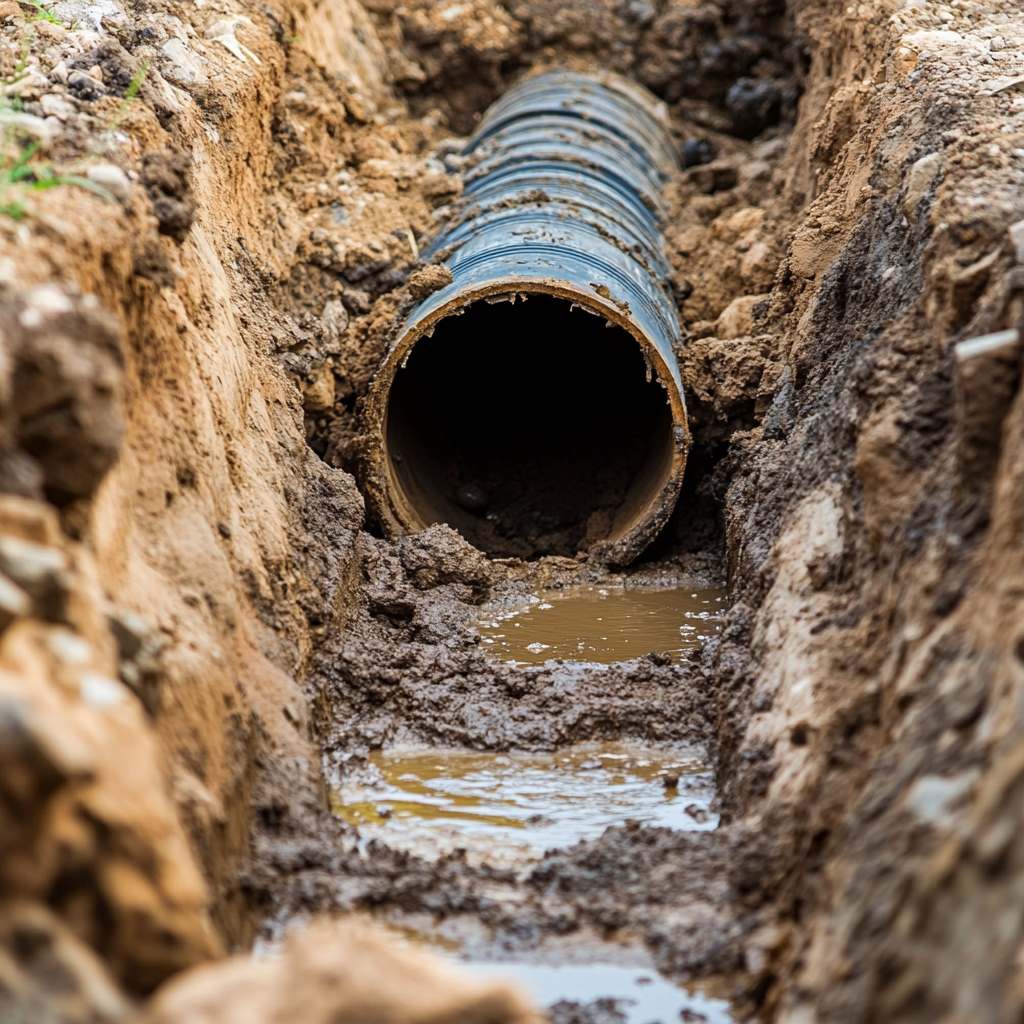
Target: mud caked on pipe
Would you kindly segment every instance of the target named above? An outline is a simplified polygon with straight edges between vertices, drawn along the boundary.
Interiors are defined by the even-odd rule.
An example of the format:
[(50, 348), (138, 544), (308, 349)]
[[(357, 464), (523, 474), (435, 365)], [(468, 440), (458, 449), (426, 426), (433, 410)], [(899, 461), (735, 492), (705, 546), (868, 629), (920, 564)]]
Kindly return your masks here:
[(464, 196), (426, 256), (449, 266), (453, 280), (412, 310), (373, 380), (365, 405), (367, 452), (364, 481), (372, 509), (385, 529), (395, 535), (447, 521), (481, 550), (496, 556), (591, 553), (614, 565), (633, 560), (663, 527), (679, 495), (690, 438), (674, 345), (679, 333), (661, 235), (662, 190), (677, 163), (664, 115), (653, 96), (617, 76), (553, 71), (525, 80), (491, 108), (467, 146)]

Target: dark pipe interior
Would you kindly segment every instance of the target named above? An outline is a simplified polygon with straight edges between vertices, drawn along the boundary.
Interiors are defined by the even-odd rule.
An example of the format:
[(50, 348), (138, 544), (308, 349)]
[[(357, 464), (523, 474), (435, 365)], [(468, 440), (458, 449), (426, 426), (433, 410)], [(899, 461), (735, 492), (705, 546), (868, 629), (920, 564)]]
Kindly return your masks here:
[(625, 331), (559, 298), (533, 295), (514, 304), (481, 301), (437, 324), (433, 336), (421, 338), (392, 381), (387, 416), (387, 446), (393, 472), (407, 500), (425, 524), (447, 521), (483, 551), (500, 556), (572, 555), (601, 538), (621, 536), (663, 487), (672, 467), (672, 421), (666, 391), (648, 371), (639, 343)]

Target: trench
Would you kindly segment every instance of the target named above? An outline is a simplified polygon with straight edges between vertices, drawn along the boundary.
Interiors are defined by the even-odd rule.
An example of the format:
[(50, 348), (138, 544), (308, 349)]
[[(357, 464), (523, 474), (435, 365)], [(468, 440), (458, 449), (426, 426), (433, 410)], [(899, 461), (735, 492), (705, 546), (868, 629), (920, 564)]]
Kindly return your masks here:
[[(4, 187), (3, 392), (4, 608), (0, 610), (7, 730), (5, 902), (22, 904), (0, 930), (0, 1012), (25, 995), (108, 1020), (354, 1019), (345, 1012), (308, 1013), (311, 996), (346, 989), (353, 915), (371, 917), (397, 946), (423, 947), (479, 976), (513, 979), (555, 1024), (748, 1020), (1020, 1019), (1019, 741), (1019, 588), (1015, 590), (1021, 421), (1012, 328), (1020, 322), (1020, 36), (1007, 3), (906, 4), (883, 20), (823, 4), (663, 3), (271, 3), (234, 18), (221, 4), (3, 3), (5, 139), (18, 142)], [(656, 205), (623, 199), (621, 118), (595, 118), (567, 170), (530, 189), (530, 159), (509, 174), (459, 139), (519, 74), (560, 61), (632, 75), (656, 92), (672, 125), (664, 156), (685, 166), (665, 204), (665, 260), (643, 235)], [(496, 223), (557, 231), (537, 204), (554, 201), (605, 259), (653, 269), (656, 306), (680, 314), (680, 336), (636, 326), (642, 309), (587, 272), (557, 298), (489, 279), (402, 338), (397, 321), (441, 281), (428, 246), (444, 218), (472, 216), (474, 184)], [(381, 480), (362, 476), (374, 374), (395, 351), (384, 464), (410, 514), (402, 531), (381, 515)], [(224, 942), (276, 955), (284, 933), (324, 914), (345, 919), (307, 962), (208, 964)], [(151, 1015), (142, 1001), (179, 975), (198, 1011)], [(596, 206), (578, 201), (579, 170), (616, 176)], [(409, 963), (400, 964), (364, 987), (390, 996)], [(601, 544), (626, 538), (620, 559), (600, 560)], [(524, 123), (513, 116), (492, 133), (506, 142)]]
[[(322, 913), (367, 914), (398, 944), (427, 950), (482, 978), (512, 980), (553, 1024), (661, 1024), (739, 1019), (749, 1007), (738, 949), (741, 913), (731, 886), (737, 840), (719, 793), (716, 702), (708, 666), (732, 600), (726, 585), (721, 493), (714, 481), (728, 431), (751, 425), (708, 402), (711, 380), (696, 389), (697, 429), (689, 421), (681, 361), (686, 347), (677, 300), (688, 291), (669, 258), (667, 184), (678, 179), (679, 145), (664, 109), (632, 84), (610, 77), (605, 95), (592, 78), (565, 71), (506, 99), (515, 116), (482, 114), (475, 136), (460, 145), (463, 191), (425, 244), (448, 268), (368, 323), (390, 340), (364, 381), (334, 409), (342, 437), (357, 437), (350, 467), (361, 484), (373, 533), (360, 538), (360, 578), (344, 630), (324, 637), (316, 654), (325, 809), (309, 835), (275, 806), (261, 854), (274, 867), (263, 893), (263, 950), (274, 952), (290, 928)], [(315, 450), (330, 451), (331, 439), (311, 416), (306, 433)], [(728, 202), (704, 193), (693, 202), (699, 218)]]
[[(679, 969), (680, 942), (660, 924), (703, 904), (699, 891), (717, 892), (727, 845), (721, 841), (714, 746), (699, 667), (704, 648), (716, 635), (730, 602), (718, 554), (717, 506), (684, 487), (679, 516), (691, 538), (688, 556), (614, 572), (586, 553), (634, 534), (625, 564), (651, 543), (677, 503), (689, 440), (671, 342), (673, 315), (638, 326), (628, 300), (616, 300), (600, 282), (579, 285), (567, 270), (561, 291), (516, 280), (478, 296), (446, 298), (417, 323), (415, 311), (371, 384), (369, 408), (380, 420), (375, 442), (384, 473), (363, 482), (389, 539), (374, 541), (367, 555), (367, 591), (346, 635), (325, 650), (324, 769), (341, 860), (299, 892), (293, 918), (329, 908), (367, 912), (398, 942), (429, 950), (483, 978), (508, 980), (527, 992), (553, 1024), (643, 1024), (734, 1019), (725, 963), (695, 973)], [(651, 288), (629, 298), (653, 307), (668, 300), (661, 274), (639, 259), (630, 272)], [(552, 244), (528, 197), (515, 231)], [(269, 926), (277, 939), (288, 926), (287, 911)], [(622, 863), (634, 864), (638, 877), (626, 885)], [(662, 861), (681, 877), (665, 881)], [(718, 895), (714, 913), (728, 915)]]

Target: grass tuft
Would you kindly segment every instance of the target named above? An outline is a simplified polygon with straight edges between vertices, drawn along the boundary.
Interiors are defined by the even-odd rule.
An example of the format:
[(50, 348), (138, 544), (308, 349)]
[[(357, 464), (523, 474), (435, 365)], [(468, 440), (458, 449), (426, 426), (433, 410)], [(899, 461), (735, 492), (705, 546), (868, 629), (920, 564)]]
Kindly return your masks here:
[(43, 5), (43, 0), (18, 0), (22, 5), (32, 8), (35, 13), (30, 17), (29, 21), (43, 21), (57, 25), (63, 25), (62, 20)]

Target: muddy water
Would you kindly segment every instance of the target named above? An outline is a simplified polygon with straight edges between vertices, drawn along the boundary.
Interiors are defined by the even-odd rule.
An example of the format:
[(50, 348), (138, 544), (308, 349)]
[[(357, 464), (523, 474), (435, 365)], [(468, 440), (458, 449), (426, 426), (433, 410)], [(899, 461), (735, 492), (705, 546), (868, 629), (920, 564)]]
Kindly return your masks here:
[(427, 928), (422, 920), (418, 927), (388, 925), (397, 944), (427, 949), (481, 978), (503, 980), (519, 986), (539, 1007), (549, 1010), (561, 1003), (573, 1003), (576, 1008), (555, 1015), (555, 1019), (606, 1024), (676, 1024), (680, 1021), (728, 1024), (733, 1020), (730, 1003), (714, 991), (714, 986), (684, 987), (659, 974), (647, 952), (634, 944), (618, 945), (591, 934), (547, 938), (530, 951), (515, 956), (502, 951), (500, 944), (485, 938), (461, 942)]
[(726, 603), (725, 589), (687, 587), (660, 589), (589, 586), (540, 594), (507, 608), (490, 609), (477, 626), (484, 645), (494, 656), (513, 663), (538, 664), (557, 659), (586, 663), (607, 664), (657, 652), (677, 658), (719, 630), (719, 616)]
[[(427, 859), (461, 848), (470, 862), (512, 868), (518, 878), (545, 852), (599, 836), (607, 827), (628, 822), (702, 832), (717, 827), (713, 774), (699, 750), (615, 742), (581, 744), (546, 753), (421, 749), (378, 751), (348, 766), (332, 799), (334, 812), (359, 830), (361, 841), (377, 840)], [(386, 921), (408, 940), (430, 948), (480, 976), (506, 979), (518, 985), (545, 1009), (568, 1003), (554, 1012), (553, 1020), (672, 1024), (684, 1020), (727, 1024), (732, 1019), (728, 1002), (677, 985), (657, 972), (648, 953), (622, 936), (624, 944), (578, 933), (524, 947), (480, 923), (415, 921), (401, 914)], [(721, 589), (649, 590), (591, 587), (545, 595), (492, 611), (479, 630), (498, 658), (535, 663), (554, 658), (603, 665), (657, 651), (678, 655), (715, 631), (725, 595)], [(499, 886), (492, 899), (517, 899)]]
[(463, 962), (464, 967), (482, 977), (503, 979), (516, 983), (543, 1007), (550, 1007), (565, 999), (586, 1004), (601, 1000), (611, 1000), (621, 1017), (601, 1016), (601, 1020), (622, 1020), (631, 1024), (658, 1024), (686, 1020), (717, 1024), (728, 1024), (732, 1019), (727, 1001), (684, 989), (675, 985), (652, 970), (612, 963), (564, 964)]
[(712, 776), (706, 764), (692, 751), (648, 748), (619, 743), (579, 745), (552, 753), (488, 753), (432, 750), (372, 754), (367, 767), (350, 776), (334, 796), (334, 812), (360, 829), (361, 836), (422, 853), (464, 848), (473, 859), (507, 864), (534, 859), (548, 849), (559, 848), (599, 835), (608, 827), (628, 820), (686, 830), (714, 829), (718, 816), (710, 809), (714, 793)]

